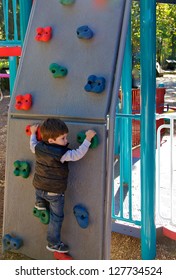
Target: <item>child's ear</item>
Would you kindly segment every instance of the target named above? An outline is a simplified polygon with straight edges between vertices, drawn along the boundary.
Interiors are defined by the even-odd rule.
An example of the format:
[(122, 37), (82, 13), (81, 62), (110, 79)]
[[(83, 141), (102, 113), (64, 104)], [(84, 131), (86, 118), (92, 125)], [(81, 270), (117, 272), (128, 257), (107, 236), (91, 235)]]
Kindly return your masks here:
[(55, 140), (51, 138), (50, 139), (49, 137), (48, 142), (52, 144), (53, 142), (54, 144)]

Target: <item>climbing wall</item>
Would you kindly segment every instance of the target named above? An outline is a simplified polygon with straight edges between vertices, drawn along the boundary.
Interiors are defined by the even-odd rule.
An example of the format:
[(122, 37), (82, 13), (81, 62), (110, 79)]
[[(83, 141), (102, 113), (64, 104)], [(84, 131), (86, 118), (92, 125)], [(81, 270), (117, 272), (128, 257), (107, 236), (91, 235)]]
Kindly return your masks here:
[[(69, 127), (69, 140), (71, 148), (78, 148), (78, 134), (89, 129), (96, 129), (99, 145), (90, 149), (84, 158), (77, 162), (69, 163), (70, 168), (68, 187), (65, 196), (65, 217), (62, 232), (62, 240), (69, 245), (71, 256), (75, 259), (105, 259), (104, 250), (106, 246), (104, 231), (106, 220), (104, 211), (107, 192), (106, 188), (107, 140), (107, 116), (112, 96), (114, 78), (120, 42), (124, 22), (129, 20), (124, 16), (126, 1), (122, 0), (102, 1), (88, 0), (63, 1), (55, 0), (38, 0), (34, 2), (29, 23), (22, 55), (9, 111), (6, 180), (4, 218), (4, 225), (3, 234), (13, 242), (13, 238), (18, 237), (22, 242), (8, 248), (9, 242), (4, 241), (8, 249), (16, 250), (34, 259), (54, 259), (53, 254), (46, 250), (47, 215), (42, 219), (33, 214), (35, 199), (32, 179), (34, 174), (35, 158), (29, 148), (29, 137), (26, 130), (27, 126), (40, 121), (49, 116), (63, 119)], [(75, 206), (82, 206), (88, 212), (88, 225), (85, 229), (79, 225), (73, 211)]]

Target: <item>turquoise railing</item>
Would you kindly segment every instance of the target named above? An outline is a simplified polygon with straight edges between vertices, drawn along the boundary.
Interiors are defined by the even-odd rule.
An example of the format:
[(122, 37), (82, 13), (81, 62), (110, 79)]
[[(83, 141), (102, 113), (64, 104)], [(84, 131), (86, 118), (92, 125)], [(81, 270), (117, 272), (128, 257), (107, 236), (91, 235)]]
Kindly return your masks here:
[(17, 27), (20, 25), (20, 11), (19, 0), (7, 1), (9, 0), (2, 0), (2, 9), (1, 14), (3, 14), (3, 18), (2, 20), (4, 23), (4, 29), (2, 30), (5, 36), (5, 39), (0, 41), (0, 45), (3, 46), (21, 46), (22, 42), (21, 43), (20, 28)]
[[(2, 0), (2, 5), (0, 6), (1, 10), (2, 18), (3, 16), (2, 21), (4, 24), (1, 31), (2, 31), (3, 36), (0, 40), (0, 47), (16, 47), (18, 46), (22, 47), (24, 40), (27, 27), (30, 13), (32, 5), (32, 0)], [(17, 57), (15, 56), (5, 55), (9, 57), (10, 82), (10, 96), (12, 93), (16, 76), (17, 66)], [(1, 49), (0, 51), (0, 57), (2, 56)]]

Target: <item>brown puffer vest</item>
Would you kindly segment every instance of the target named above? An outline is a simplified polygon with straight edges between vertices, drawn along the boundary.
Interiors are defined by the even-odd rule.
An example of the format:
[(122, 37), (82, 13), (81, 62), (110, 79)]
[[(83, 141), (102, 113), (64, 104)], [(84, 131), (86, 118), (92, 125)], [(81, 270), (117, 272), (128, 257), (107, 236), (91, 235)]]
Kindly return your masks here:
[(60, 161), (61, 157), (70, 149), (66, 147), (68, 146), (62, 146), (55, 144), (50, 144), (46, 142), (41, 141), (36, 145), (35, 149), (36, 161), (35, 172), (33, 182), (33, 184), (35, 188), (50, 192), (59, 193), (64, 193), (67, 187), (68, 171), (69, 173), (68, 166), (68, 162), (61, 163)]

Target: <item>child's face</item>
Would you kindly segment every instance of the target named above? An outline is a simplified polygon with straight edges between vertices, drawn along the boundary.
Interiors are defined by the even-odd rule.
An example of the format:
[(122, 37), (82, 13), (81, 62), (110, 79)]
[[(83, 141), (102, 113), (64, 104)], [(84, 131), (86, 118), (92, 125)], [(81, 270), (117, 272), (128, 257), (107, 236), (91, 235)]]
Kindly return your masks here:
[(54, 140), (55, 139), (49, 139), (49, 143), (56, 144), (63, 146), (66, 146), (68, 142), (67, 138), (68, 134), (69, 133), (66, 133), (58, 137)]

